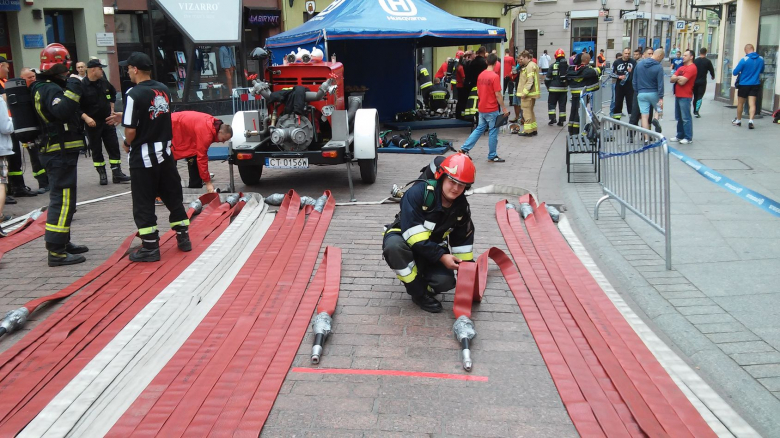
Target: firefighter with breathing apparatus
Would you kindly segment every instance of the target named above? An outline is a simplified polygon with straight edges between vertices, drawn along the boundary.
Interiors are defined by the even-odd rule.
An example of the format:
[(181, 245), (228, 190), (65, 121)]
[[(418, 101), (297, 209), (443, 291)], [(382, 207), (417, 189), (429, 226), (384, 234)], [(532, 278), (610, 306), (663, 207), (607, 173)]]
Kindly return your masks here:
[(475, 181), (476, 168), (468, 156), (459, 153), (447, 157), (439, 163), (435, 160), (402, 196), (399, 212), (393, 223), (385, 227), (383, 246), (383, 258), (399, 278), (414, 302), (424, 311), (435, 313), (442, 312), (442, 305), (433, 295), (455, 288), (455, 273), (460, 262), (473, 262), (474, 227), (471, 220), (469, 204), (464, 193)]
[(85, 257), (79, 254), (89, 251), (87, 247), (70, 243), (70, 226), (76, 206), (77, 174), (77, 164), (80, 150), (85, 147), (83, 131), (81, 133), (78, 117), (82, 92), (82, 83), (80, 79), (70, 78), (70, 56), (66, 48), (59, 44), (51, 44), (41, 51), (41, 70), (36, 80), (30, 87), (30, 91), (41, 133), (38, 143), (40, 150), (40, 160), (48, 175), (51, 189), (44, 238), (48, 252), (48, 266), (62, 266), (85, 262)]

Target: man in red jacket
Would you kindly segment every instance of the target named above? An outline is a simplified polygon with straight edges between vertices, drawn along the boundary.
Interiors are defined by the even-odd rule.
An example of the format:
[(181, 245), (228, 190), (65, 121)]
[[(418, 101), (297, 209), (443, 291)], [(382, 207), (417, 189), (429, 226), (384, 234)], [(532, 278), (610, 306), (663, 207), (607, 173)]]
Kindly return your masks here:
[(173, 130), (172, 149), (174, 160), (186, 159), (189, 172), (189, 188), (202, 188), (205, 181), (208, 194), (215, 191), (208, 168), (208, 148), (215, 142), (225, 142), (232, 138), (233, 132), (231, 127), (211, 115), (194, 111), (181, 111), (172, 114), (172, 126)]

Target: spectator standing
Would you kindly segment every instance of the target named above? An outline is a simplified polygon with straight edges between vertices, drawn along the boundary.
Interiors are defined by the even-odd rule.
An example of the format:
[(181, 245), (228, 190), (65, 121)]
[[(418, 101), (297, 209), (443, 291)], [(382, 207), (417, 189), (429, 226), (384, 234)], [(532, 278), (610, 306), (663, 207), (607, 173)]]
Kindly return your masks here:
[(544, 50), (542, 55), (539, 57), (539, 61), (538, 65), (540, 69), (542, 74), (546, 76), (552, 63), (552, 60), (547, 51), (548, 50)]
[(171, 151), (172, 129), (170, 106), (171, 98), (167, 86), (151, 79), (152, 61), (145, 53), (133, 52), (126, 61), (119, 62), (121, 67), (126, 67), (131, 81), (135, 84), (125, 95), (125, 108), (122, 118), (122, 124), (125, 128), (124, 149), (129, 155), (134, 220), (138, 229), (138, 234), (142, 241), (142, 247), (131, 253), (129, 257), (132, 262), (152, 262), (160, 260), (159, 239), (155, 209), (155, 198), (159, 196), (170, 212), (169, 219), (171, 228), (176, 231), (178, 248), (182, 251), (191, 251), (191, 244), (188, 233), (189, 219), (183, 205), (183, 197), (180, 178)]
[(517, 94), (521, 99), (521, 105), (524, 122), (524, 130), (521, 136), (534, 136), (538, 134), (534, 110), (536, 99), (540, 96), (539, 73), (539, 68), (537, 64), (532, 61), (532, 56), (527, 50), (520, 54), (519, 59), (520, 63), (523, 67), (520, 73), (518, 90)]
[(677, 121), (677, 135), (670, 140), (674, 142), (678, 141), (682, 144), (688, 144), (692, 143), (693, 132), (692, 128), (691, 107), (693, 95), (693, 88), (697, 74), (697, 69), (693, 62), (694, 55), (692, 50), (686, 50), (683, 56), (683, 64), (677, 68), (669, 81), (675, 85), (675, 117)]
[(641, 114), (641, 126), (645, 129), (649, 129), (650, 125), (650, 118), (654, 107), (663, 105), (664, 85), (664, 78), (663, 68), (660, 63), (664, 56), (664, 50), (659, 48), (653, 54), (651, 58), (641, 60), (637, 65), (632, 81), (637, 95), (638, 108), (634, 108), (636, 112)]
[(753, 118), (756, 112), (756, 98), (761, 91), (760, 80), (760, 76), (764, 71), (765, 66), (763, 58), (756, 52), (753, 44), (747, 44), (745, 47), (746, 56), (741, 59), (733, 71), (733, 76), (738, 76), (737, 81), (738, 97), (737, 116), (731, 123), (736, 126), (741, 126), (741, 119), (746, 98), (749, 105), (749, 129), (754, 129), (754, 125)]
[(86, 125), (86, 132), (94, 166), (99, 175), (99, 184), (104, 185), (108, 184), (103, 151), (104, 144), (109, 158), (109, 165), (112, 171), (112, 182), (116, 184), (129, 182), (130, 178), (121, 171), (121, 159), (116, 129), (113, 125), (109, 125), (106, 120), (114, 111), (114, 106), (116, 99), (116, 90), (110, 82), (104, 78), (103, 67), (107, 67), (97, 59), (92, 59), (87, 65), (87, 76), (82, 80), (83, 86), (83, 94), (80, 102), (82, 114), (81, 118)]
[[(479, 97), (478, 109), (479, 113), (479, 122), (477, 126), (465, 142), (460, 151), (467, 154), (475, 145), (477, 141), (485, 131), (489, 129), (489, 150), (487, 158), (489, 162), (503, 162), (506, 161), (497, 155), (498, 131), (496, 124), (496, 118), (501, 114), (508, 116), (510, 112), (506, 108), (503, 101), (500, 80), (499, 76), (490, 68), (482, 71), (479, 76), (477, 82), (477, 89)], [(494, 66), (498, 59), (495, 55), (491, 54), (486, 62), (490, 67)]]
[(707, 48), (702, 47), (699, 52), (699, 57), (693, 61), (697, 68), (697, 75), (694, 87), (694, 114), (696, 118), (701, 118), (699, 113), (702, 103), (703, 97), (706, 92), (707, 82), (707, 74), (709, 73), (712, 79), (715, 79), (713, 63), (706, 57), (707, 53)]
[[(0, 222), (5, 222), (8, 218), (3, 213), (3, 209), (5, 204), (8, 179), (8, 165), (6, 160), (7, 156), (13, 155), (13, 149), (11, 135), (14, 129), (13, 124), (9, 116), (5, 99), (0, 99)], [(6, 237), (6, 234), (0, 225), (0, 237)]]
[(624, 48), (621, 59), (614, 61), (611, 77), (616, 80), (615, 91), (615, 104), (611, 117), (619, 120), (622, 116), (623, 102), (625, 100), (627, 110), (630, 115), (633, 110), (634, 89), (632, 83), (631, 76), (637, 61), (631, 58), (631, 52), (629, 48)]

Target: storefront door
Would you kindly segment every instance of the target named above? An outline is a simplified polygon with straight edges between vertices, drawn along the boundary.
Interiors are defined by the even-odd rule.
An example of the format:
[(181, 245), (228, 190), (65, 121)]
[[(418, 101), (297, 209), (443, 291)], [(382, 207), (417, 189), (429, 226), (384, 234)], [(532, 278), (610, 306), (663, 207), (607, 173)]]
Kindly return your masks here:
[(728, 13), (724, 28), (724, 56), (722, 61), (720, 97), (726, 99), (730, 99), (730, 91), (732, 75), (732, 71), (736, 64), (740, 60), (739, 54), (735, 53), (734, 48), (735, 29), (736, 17), (736, 5), (731, 3), (728, 7)]
[(0, 55), (6, 58), (9, 62), (9, 78), (15, 77), (13, 64), (12, 59), (12, 54), (10, 44), (10, 40), (8, 28), (7, 14), (4, 12), (0, 12)]
[(77, 53), (72, 11), (45, 10), (44, 16), (46, 27), (46, 34), (47, 44), (58, 43), (63, 45), (69, 52), (73, 65), (80, 60)]

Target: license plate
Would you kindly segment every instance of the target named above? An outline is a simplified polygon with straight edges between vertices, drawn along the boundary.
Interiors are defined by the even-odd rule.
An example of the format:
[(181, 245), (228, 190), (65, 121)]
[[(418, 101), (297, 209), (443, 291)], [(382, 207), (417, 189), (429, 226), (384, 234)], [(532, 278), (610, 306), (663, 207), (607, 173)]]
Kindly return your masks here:
[(285, 168), (289, 169), (296, 168), (309, 168), (308, 158), (266, 158), (265, 162), (265, 166), (269, 168)]

